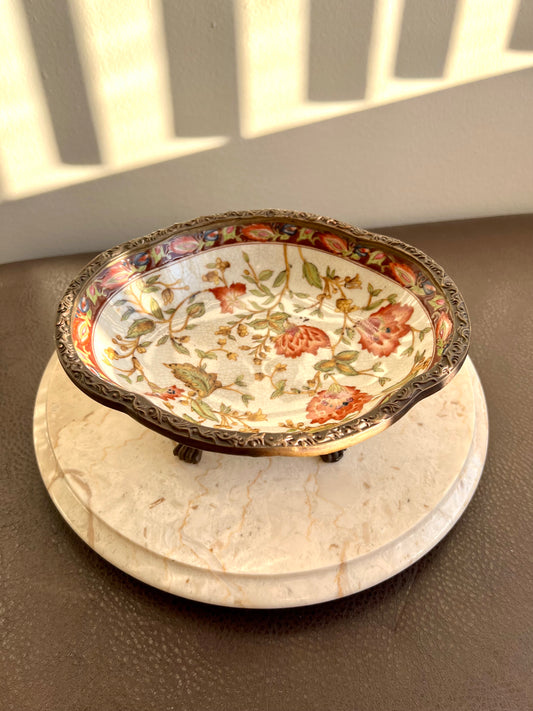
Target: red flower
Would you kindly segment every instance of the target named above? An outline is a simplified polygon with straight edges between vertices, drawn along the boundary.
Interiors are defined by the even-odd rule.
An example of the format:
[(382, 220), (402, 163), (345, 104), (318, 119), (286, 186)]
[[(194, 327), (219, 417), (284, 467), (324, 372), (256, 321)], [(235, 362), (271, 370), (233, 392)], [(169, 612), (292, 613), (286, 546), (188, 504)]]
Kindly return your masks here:
[(270, 225), (262, 224), (253, 224), (247, 226), (242, 229), (242, 235), (243, 235), (252, 240), (265, 241), (270, 239), (276, 234), (274, 230)]
[(309, 402), (306, 409), (307, 416), (312, 423), (324, 424), (329, 420), (343, 420), (347, 415), (358, 412), (372, 399), (371, 395), (360, 391), (356, 387), (345, 386), (339, 391), (324, 390), (317, 393)]
[(437, 339), (444, 343), (449, 337), (453, 329), (453, 324), (450, 318), (447, 313), (443, 312), (440, 315), (436, 325), (436, 331)]
[(394, 278), (397, 282), (404, 286), (414, 286), (416, 283), (416, 275), (412, 268), (406, 264), (398, 263), (391, 263), (389, 266), (390, 271), (391, 271)]
[(406, 325), (413, 312), (413, 307), (395, 303), (383, 307), (366, 319), (358, 323), (356, 327), (359, 333), (362, 348), (377, 356), (388, 356), (396, 350), (402, 337), (409, 333), (410, 328)]
[(318, 235), (318, 236), (323, 245), (330, 251), (336, 253), (340, 253), (347, 250), (348, 248), (347, 242), (339, 236), (327, 233), (322, 233)]
[(279, 355), (283, 355), (288, 358), (294, 358), (298, 357), (304, 353), (309, 353), (316, 355), (319, 348), (331, 346), (329, 338), (325, 332), (318, 328), (304, 325), (300, 326), (295, 325), (291, 325), (286, 331), (276, 338), (274, 342), (276, 351)]
[(209, 290), (221, 304), (221, 312), (226, 313), (233, 313), (233, 308), (239, 305), (240, 298), (246, 291), (246, 286), (242, 283), (232, 283), (229, 287), (223, 286), (214, 288)]
[(177, 386), (173, 385), (160, 392), (144, 393), (148, 396), (153, 396), (158, 397), (166, 401), (170, 400), (175, 399), (182, 396), (185, 390), (175, 387)]

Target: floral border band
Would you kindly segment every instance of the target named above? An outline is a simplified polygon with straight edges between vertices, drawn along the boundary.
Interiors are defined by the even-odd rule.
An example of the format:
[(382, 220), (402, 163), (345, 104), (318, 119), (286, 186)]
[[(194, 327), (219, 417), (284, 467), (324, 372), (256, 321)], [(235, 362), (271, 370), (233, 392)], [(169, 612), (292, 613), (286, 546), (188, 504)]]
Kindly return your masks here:
[[(394, 238), (372, 233), (329, 218), (304, 213), (271, 209), (241, 212), (229, 212), (179, 223), (105, 251), (88, 264), (70, 285), (59, 305), (56, 332), (56, 347), (61, 364), (72, 381), (89, 396), (105, 405), (125, 412), (143, 424), (182, 444), (207, 450), (256, 456), (287, 455), (295, 456), (323, 454), (342, 449), (384, 429), (398, 419), (419, 400), (441, 389), (458, 371), (467, 355), (470, 337), (470, 322), (464, 301), (455, 284), (439, 265), (421, 251)], [(93, 327), (96, 315), (108, 298), (134, 274), (146, 272), (202, 250), (248, 241), (263, 241), (277, 239), (317, 248), (387, 275), (412, 292), (421, 303), (434, 323), (437, 347), (431, 367), (394, 391), (386, 401), (363, 416), (337, 425), (329, 425), (310, 432), (258, 432), (250, 433), (219, 429), (192, 423), (158, 407), (142, 396), (117, 386), (100, 373), (90, 348), (80, 347), (79, 334)], [(83, 340), (90, 342), (86, 332)]]

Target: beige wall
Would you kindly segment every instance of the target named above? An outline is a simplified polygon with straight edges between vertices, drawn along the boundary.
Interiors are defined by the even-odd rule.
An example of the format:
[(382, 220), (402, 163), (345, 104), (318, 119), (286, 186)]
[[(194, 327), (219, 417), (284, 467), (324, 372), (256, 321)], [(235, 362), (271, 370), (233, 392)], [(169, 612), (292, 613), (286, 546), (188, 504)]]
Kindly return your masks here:
[(180, 220), (230, 209), (281, 207), (325, 214), (364, 226), (527, 212), (533, 209), (531, 114), (533, 99), (532, 0), (397, 0), (164, 0), (147, 3), (136, 0), (56, 0), (5, 0), (0, 7), (0, 113), (1, 147), (0, 262), (101, 249)]

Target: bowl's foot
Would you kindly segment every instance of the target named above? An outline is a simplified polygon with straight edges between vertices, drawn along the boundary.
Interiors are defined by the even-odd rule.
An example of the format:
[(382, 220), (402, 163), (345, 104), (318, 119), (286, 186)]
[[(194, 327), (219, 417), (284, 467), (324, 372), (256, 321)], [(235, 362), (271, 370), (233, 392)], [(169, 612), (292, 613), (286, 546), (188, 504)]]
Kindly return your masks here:
[(188, 463), (195, 464), (199, 463), (202, 457), (202, 450), (192, 447), (185, 445), (179, 444), (174, 448), (173, 453), (182, 461)]
[(343, 457), (344, 453), (347, 450), (342, 449), (344, 450), (338, 450), (338, 451), (323, 455), (320, 455), (322, 460), (325, 462), (329, 463), (333, 463), (337, 462)]

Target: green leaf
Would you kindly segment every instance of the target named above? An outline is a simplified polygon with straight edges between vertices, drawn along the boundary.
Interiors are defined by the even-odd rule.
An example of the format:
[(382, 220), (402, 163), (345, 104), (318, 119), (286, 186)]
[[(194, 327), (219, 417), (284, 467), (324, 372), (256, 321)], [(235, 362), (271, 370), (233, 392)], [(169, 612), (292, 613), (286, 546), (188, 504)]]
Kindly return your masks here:
[(270, 399), (274, 399), (282, 395), (284, 391), (287, 380), (281, 380), (276, 383), (276, 388), (271, 395)]
[(378, 299), (378, 300), (371, 303), (367, 306), (362, 308), (362, 310), (366, 311), (370, 311), (376, 308), (377, 308), (383, 303), (384, 299)]
[(139, 346), (142, 348), (146, 348), (151, 345), (152, 341), (144, 341), (139, 344)]
[(250, 259), (248, 254), (247, 253), (243, 251), (242, 254), (243, 258), (246, 263), (250, 263)]
[(155, 329), (155, 323), (151, 319), (145, 318), (141, 318), (133, 322), (128, 331), (126, 335), (126, 338), (132, 339), (151, 332)]
[(121, 306), (127, 303), (127, 299), (121, 299), (117, 301), (114, 304), (115, 307)]
[(345, 363), (339, 362), (337, 362), (336, 365), (337, 370), (344, 375), (357, 375), (358, 371), (353, 368), (352, 366)]
[(156, 346), (158, 346), (162, 345), (166, 343), (169, 337), (168, 335), (165, 335), (158, 339), (157, 343), (156, 341)]
[(242, 400), (245, 406), (247, 406), (249, 402), (255, 399), (254, 396), (247, 394), (243, 394), (242, 396)]
[(340, 362), (350, 363), (357, 359), (359, 355), (359, 351), (351, 350), (345, 350), (335, 355), (335, 361)]
[(323, 360), (318, 362), (314, 364), (314, 369), (315, 369), (321, 372), (329, 372), (335, 369), (336, 363), (332, 358), (328, 360)]
[(414, 348), (411, 346), (406, 349), (400, 354), (401, 357), (405, 356), (409, 356), (413, 354)]
[(141, 374), (137, 376), (136, 381), (139, 382), (143, 381), (144, 380), (144, 376)]
[(184, 413), (180, 415), (180, 417), (191, 423), (198, 424), (197, 421), (192, 418), (192, 417), (185, 413)]
[(191, 403), (191, 408), (200, 416), (214, 421), (218, 421), (217, 417), (211, 408), (207, 403), (202, 400), (192, 400)]
[(430, 327), (426, 327), (419, 332), (419, 340), (422, 342), (425, 336), (431, 329)]
[(309, 298), (309, 294), (302, 292), (294, 292), (297, 297), (301, 299), (305, 299)]
[(143, 293), (150, 293), (159, 292), (159, 287), (157, 286), (152, 286), (154, 285), (150, 286), (146, 286), (142, 289)]
[(391, 380), (391, 378), (384, 376), (383, 376), (378, 379), (378, 382), (380, 386), (384, 386), (385, 384)]
[(302, 269), (303, 275), (306, 280), (309, 284), (318, 288), (322, 290), (322, 280), (320, 276), (319, 272), (316, 266), (312, 262), (304, 261)]
[(259, 280), (261, 281), (265, 281), (269, 280), (272, 276), (273, 275), (273, 271), (267, 269), (260, 272), (259, 276)]
[(273, 288), (276, 288), (280, 286), (286, 280), (287, 274), (287, 272), (288, 271), (284, 270), (279, 273), (274, 281), (273, 286)]
[(150, 302), (150, 309), (153, 316), (158, 319), (163, 320), (163, 314), (161, 308), (159, 304), (155, 298), (151, 297)]
[(196, 348), (195, 351), (199, 358), (204, 359), (217, 359), (217, 355), (215, 353), (207, 352), (204, 351), (200, 349)]
[(216, 263), (212, 262), (208, 263), (207, 262), (206, 267), (209, 269), (215, 269), (216, 267)]
[(255, 279), (248, 275), (243, 274), (243, 277), (250, 283), (255, 284)]
[(256, 319), (253, 321), (251, 321), (249, 325), (253, 328), (257, 330), (260, 330), (265, 328), (269, 325), (267, 320), (265, 319)]
[(257, 289), (253, 289), (249, 291), (251, 292), (250, 293), (258, 297), (263, 297), (264, 295), (265, 294), (261, 291)]
[(121, 373), (118, 374), (118, 375), (128, 382), (130, 385), (132, 381), (131, 380), (129, 377)]
[(132, 307), (130, 307), (124, 312), (121, 318), (121, 321), (127, 320), (134, 312), (135, 314), (135, 309)]
[(290, 316), (286, 313), (281, 311), (277, 311), (279, 312), (275, 312), (268, 318), (273, 321), (277, 321), (282, 322), (286, 320)]
[(191, 304), (187, 307), (187, 313), (190, 318), (199, 318), (205, 314), (205, 306), (203, 302), (199, 302)]
[(394, 293), (387, 296), (387, 301), (392, 304), (397, 302), (397, 294)]
[(185, 355), (190, 355), (190, 351), (184, 346), (180, 343), (174, 340), (172, 340), (172, 344), (175, 350), (179, 353)]
[(177, 310), (176, 307), (172, 307), (174, 308), (166, 309), (165, 312), (168, 315), (172, 315)]
[(243, 375), (239, 375), (235, 378), (234, 383), (234, 384), (240, 387), (246, 387), (244, 380), (243, 381), (244, 376)]
[(150, 285), (154, 283), (158, 280), (159, 276), (160, 275), (154, 275), (145, 280), (146, 285)]

